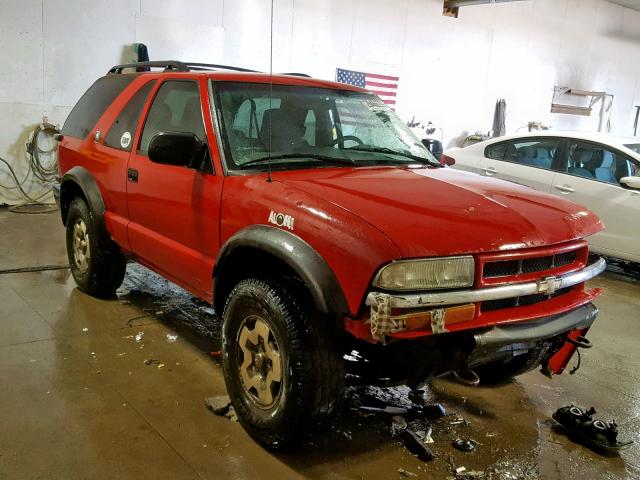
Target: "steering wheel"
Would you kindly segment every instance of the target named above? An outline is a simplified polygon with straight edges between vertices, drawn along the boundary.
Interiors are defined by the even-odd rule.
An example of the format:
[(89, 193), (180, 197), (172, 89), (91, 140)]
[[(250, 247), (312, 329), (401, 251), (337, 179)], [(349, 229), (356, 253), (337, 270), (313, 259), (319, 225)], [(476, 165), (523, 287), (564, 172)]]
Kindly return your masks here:
[(336, 138), (330, 143), (330, 146), (333, 146), (340, 142), (350, 140), (360, 145), (363, 145), (364, 143), (361, 139), (353, 135), (347, 135)]

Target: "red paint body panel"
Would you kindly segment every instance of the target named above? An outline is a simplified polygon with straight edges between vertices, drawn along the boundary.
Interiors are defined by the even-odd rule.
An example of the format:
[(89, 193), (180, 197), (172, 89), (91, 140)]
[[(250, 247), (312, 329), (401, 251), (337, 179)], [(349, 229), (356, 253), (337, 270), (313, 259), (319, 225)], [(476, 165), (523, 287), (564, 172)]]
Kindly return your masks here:
[[(225, 176), (211, 114), (208, 80), (256, 82), (364, 91), (355, 87), (311, 78), (233, 72), (141, 73), (106, 111), (86, 140), (64, 137), (59, 152), (61, 174), (77, 164), (88, 169), (96, 180), (107, 208), (106, 227), (115, 241), (143, 263), (209, 302), (212, 298), (212, 275), (216, 256), (224, 242), (245, 227), (268, 223), (270, 211), (291, 215), (296, 220), (293, 233), (313, 247), (333, 270), (347, 301), (352, 318), (366, 318), (364, 300), (376, 272), (382, 265), (398, 259), (473, 254), (476, 260), (476, 287), (533, 280), (540, 274), (524, 274), (514, 278), (483, 279), (480, 273), (485, 262), (574, 248), (580, 251), (576, 262), (551, 272), (556, 275), (580, 268), (587, 262), (584, 238), (604, 228), (591, 212), (577, 205), (527, 187), (449, 169), (402, 167), (321, 168), (273, 173), (273, 182), (263, 173)], [(173, 79), (190, 79), (199, 82), (204, 122), (214, 173), (205, 173), (182, 167), (155, 164), (134, 149), (131, 154), (93, 142), (93, 132), (100, 130), (104, 137), (116, 116), (142, 84), (153, 79), (159, 79), (144, 109), (143, 120), (162, 81)], [(534, 319), (568, 311), (595, 299), (599, 290), (585, 291), (581, 284), (568, 293), (533, 305), (483, 312), (479, 307), (474, 321), (453, 325), (451, 330), (474, 329), (496, 324)], [(355, 319), (346, 321), (346, 328), (357, 336), (366, 335)], [(138, 183), (127, 182), (127, 167), (138, 170)], [(402, 339), (428, 335), (429, 330), (394, 335)], [(137, 147), (142, 130), (139, 125), (132, 142)]]
[(267, 175), (230, 176), (225, 179), (221, 217), (221, 244), (225, 243), (231, 236), (243, 228), (256, 224), (267, 224), (271, 210), (293, 216), (296, 220), (294, 233), (312, 246), (327, 262), (339, 281), (352, 313), (360, 309), (373, 275), (379, 266), (399, 256), (399, 252), (390, 240), (380, 231), (339, 206), (281, 181), (285, 174), (274, 171), (272, 182), (267, 182)]
[[(219, 248), (219, 218), (223, 176), (201, 172), (194, 169), (171, 165), (164, 165), (151, 162), (146, 155), (140, 155), (134, 147), (130, 156), (128, 167), (138, 171), (138, 183), (127, 182), (127, 194), (129, 214), (128, 232), (132, 251), (154, 270), (159, 270), (196, 295), (209, 300), (212, 296), (212, 273), (216, 255)], [(142, 118), (134, 139), (134, 146), (139, 144), (146, 113)], [(155, 94), (163, 83), (159, 82), (155, 87), (145, 108), (147, 112)], [(206, 91), (198, 81), (201, 99), (207, 99)], [(163, 75), (163, 81), (182, 77), (176, 75)], [(215, 146), (217, 156), (216, 141), (208, 143)]]
[(278, 173), (277, 178), (346, 209), (385, 233), (398, 247), (404, 258), (441, 256), (504, 251), (558, 244), (581, 238), (603, 229), (597, 217), (583, 207), (533, 189), (506, 182), (448, 169), (380, 167), (312, 170)]

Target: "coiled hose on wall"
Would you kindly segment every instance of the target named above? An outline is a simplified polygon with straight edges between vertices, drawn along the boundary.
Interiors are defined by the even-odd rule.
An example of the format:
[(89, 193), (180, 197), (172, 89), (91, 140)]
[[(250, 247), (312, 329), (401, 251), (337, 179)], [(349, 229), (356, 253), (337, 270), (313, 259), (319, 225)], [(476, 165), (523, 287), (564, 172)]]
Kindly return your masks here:
[[(31, 133), (25, 145), (28, 162), (28, 169), (24, 178), (20, 180), (11, 164), (0, 156), (0, 161), (5, 165), (14, 181), (15, 186), (8, 186), (0, 184), (0, 189), (11, 190), (17, 190), (26, 203), (22, 205), (10, 207), (11, 211), (22, 213), (40, 213), (47, 211), (54, 210), (55, 206), (38, 203), (51, 192), (51, 184), (56, 181), (58, 172), (57, 157), (57, 145), (53, 137), (60, 129), (56, 126), (47, 122), (45, 118)], [(36, 194), (29, 194), (24, 188), (25, 183), (31, 179), (35, 179), (43, 189)], [(50, 147), (45, 146), (45, 141), (50, 143)]]

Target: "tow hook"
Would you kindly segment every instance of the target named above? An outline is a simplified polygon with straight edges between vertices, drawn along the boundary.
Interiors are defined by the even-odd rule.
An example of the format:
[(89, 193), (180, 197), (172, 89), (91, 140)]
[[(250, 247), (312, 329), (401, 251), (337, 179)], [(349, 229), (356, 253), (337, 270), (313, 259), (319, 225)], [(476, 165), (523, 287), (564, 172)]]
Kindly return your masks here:
[(593, 344), (593, 343), (585, 337), (580, 335), (581, 336), (578, 336), (574, 339), (567, 337), (565, 341), (579, 348), (583, 348), (587, 349), (592, 348)]

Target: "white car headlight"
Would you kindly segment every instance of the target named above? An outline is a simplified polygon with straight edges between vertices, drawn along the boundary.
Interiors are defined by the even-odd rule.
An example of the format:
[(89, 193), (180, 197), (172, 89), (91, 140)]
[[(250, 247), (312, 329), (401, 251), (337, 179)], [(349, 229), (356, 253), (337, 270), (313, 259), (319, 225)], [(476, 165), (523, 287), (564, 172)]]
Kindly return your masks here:
[(472, 256), (461, 256), (459, 257), (448, 257), (428, 259), (400, 261), (392, 263), (380, 269), (372, 282), (375, 287), (391, 290), (416, 290), (449, 289), (473, 286), (474, 279), (474, 260)]

